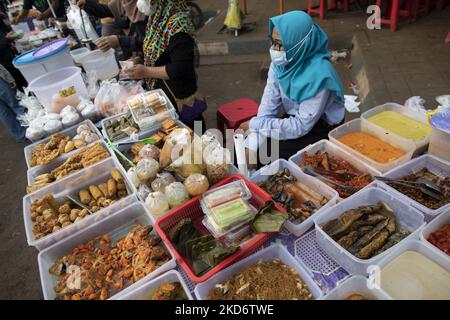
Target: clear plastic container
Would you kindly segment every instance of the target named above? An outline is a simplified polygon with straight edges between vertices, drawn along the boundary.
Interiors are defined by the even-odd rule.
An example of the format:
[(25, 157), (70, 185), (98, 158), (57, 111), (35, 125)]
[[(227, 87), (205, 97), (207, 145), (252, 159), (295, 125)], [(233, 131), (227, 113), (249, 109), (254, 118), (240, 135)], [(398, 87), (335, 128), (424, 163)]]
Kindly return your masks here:
[[(127, 235), (136, 224), (147, 225), (152, 225), (151, 219), (140, 202), (136, 202), (114, 213), (101, 221), (92, 224), (85, 229), (80, 231), (44, 250), (39, 253), (38, 258), (39, 269), (44, 298), (46, 300), (50, 300), (55, 299), (54, 287), (58, 278), (52, 275), (48, 272), (55, 260), (71, 252), (74, 248), (91, 240), (98, 236), (108, 234), (113, 243)], [(138, 288), (143, 284), (165, 272), (175, 268), (176, 261), (171, 252), (168, 250), (166, 245), (162, 242), (164, 246), (170, 254), (171, 259), (159, 268), (120, 292), (121, 296), (133, 291)], [(115, 295), (109, 299), (116, 299)], [(155, 234), (154, 230), (151, 234)]]
[[(415, 239), (419, 237), (420, 231), (425, 224), (423, 214), (418, 211), (396, 197), (380, 189), (374, 188), (368, 188), (355, 195), (350, 197), (333, 207), (328, 209), (315, 219), (316, 240), (320, 247), (343, 268), (351, 274), (366, 275), (368, 267), (376, 264), (387, 255), (408, 239)], [(390, 248), (378, 255), (369, 259), (359, 259), (342, 247), (325, 232), (320, 226), (340, 216), (347, 211), (362, 206), (375, 204), (380, 201), (384, 201), (389, 207), (393, 209), (396, 217), (397, 227), (408, 229), (411, 233), (408, 237), (404, 239), (399, 243)]]
[(319, 287), (314, 281), (308, 271), (303, 268), (293, 256), (291, 256), (284, 246), (278, 244), (274, 244), (266, 248), (257, 252), (219, 272), (215, 275), (206, 281), (197, 285), (194, 291), (196, 298), (200, 300), (207, 300), (210, 292), (216, 285), (225, 281), (232, 277), (236, 273), (240, 272), (245, 267), (259, 262), (257, 261), (270, 261), (275, 259), (279, 259), (284, 263), (297, 271), (300, 277), (307, 286), (315, 299), (321, 298), (323, 294)]
[(368, 283), (368, 279), (360, 275), (356, 275), (349, 278), (345, 280), (334, 289), (327, 294), (327, 295), (323, 297), (323, 300), (344, 300), (353, 294), (359, 294), (363, 296), (368, 300), (393, 300), (390, 296), (381, 289), (373, 289), (369, 288)]
[[(27, 172), (28, 185), (31, 185), (36, 181), (35, 178), (42, 174), (48, 173), (54, 169), (58, 167), (66, 161), (69, 156), (67, 155), (63, 155), (52, 162), (46, 165), (31, 168)], [(74, 174), (76, 172), (77, 172), (88, 169), (90, 167), (88, 167), (71, 173), (59, 180), (57, 181), (67, 181), (67, 178)], [(106, 146), (104, 142), (103, 141), (99, 143), (112, 155), (112, 151), (108, 148)], [(83, 150), (77, 150), (78, 152)], [(42, 188), (45, 188), (49, 186), (46, 186)]]
[(194, 299), (191, 294), (187, 285), (178, 271), (174, 270), (171, 270), (149, 282), (141, 284), (138, 288), (126, 294), (117, 294), (112, 300), (149, 300), (149, 297), (158, 289), (161, 284), (166, 283), (171, 283), (176, 282), (180, 283), (189, 301)]
[[(372, 167), (383, 173), (388, 171), (410, 160), (417, 146), (413, 142), (392, 134), (386, 130), (374, 125), (360, 119), (355, 119), (349, 122), (348, 122), (329, 132), (329, 138), (331, 142), (336, 144), (346, 151), (350, 153), (360, 160), (363, 161)], [(352, 132), (364, 132), (405, 152), (403, 156), (395, 160), (388, 163), (379, 163), (365, 156), (337, 140), (341, 137)]]
[[(35, 94), (39, 101), (49, 113), (58, 113), (67, 105), (58, 104), (55, 100), (54, 96), (59, 94), (60, 90), (64, 90), (73, 86), (75, 89), (77, 98), (83, 97), (87, 99), (89, 98), (87, 90), (81, 75), (81, 69), (77, 67), (66, 67), (55, 71), (47, 73), (33, 80), (28, 86), (29, 90)], [(76, 105), (72, 107), (78, 106)]]
[[(35, 247), (40, 251), (69, 236), (85, 228), (93, 223), (101, 220), (115, 212), (137, 201), (137, 200), (130, 183), (126, 177), (126, 175), (114, 159), (109, 158), (88, 169), (80, 171), (73, 175), (67, 182), (62, 180), (54, 183), (51, 186), (43, 188), (23, 198), (23, 214), (25, 225), (25, 230), (28, 244)], [(31, 210), (31, 206), (34, 201), (51, 193), (56, 199), (62, 199), (67, 195), (71, 195), (74, 199), (78, 199), (78, 192), (82, 189), (86, 189), (91, 185), (96, 185), (107, 181), (110, 176), (110, 170), (114, 167), (118, 169), (124, 178), (128, 194), (128, 196), (122, 198), (114, 204), (87, 216), (83, 219), (66, 227), (39, 239), (35, 239), (32, 229), (32, 222), (30, 214)]]
[[(396, 112), (402, 115), (418, 121), (422, 123), (427, 127), (426, 117), (426, 113), (416, 112), (410, 108), (394, 103), (390, 102), (385, 104), (372, 108), (367, 111), (361, 114), (361, 118), (364, 123), (366, 120), (369, 124), (374, 125), (383, 129), (384, 130), (388, 130), (391, 134), (395, 134), (395, 133), (377, 125), (369, 120), (369, 118), (384, 111), (391, 111)], [(416, 145), (416, 149), (414, 155), (418, 155), (426, 152), (428, 145), (430, 141), (430, 134), (425, 139), (419, 140), (414, 140), (402, 137), (411, 141)]]
[[(377, 264), (381, 271), (382, 271), (385, 266), (394, 259), (401, 255), (403, 253), (407, 251), (414, 251), (420, 254), (433, 261), (442, 267), (450, 273), (450, 260), (443, 255), (436, 251), (429, 248), (424, 242), (417, 240), (411, 239), (413, 240), (403, 241), (395, 246), (393, 250), (381, 260)], [(381, 289), (386, 292), (389, 297), (389, 293), (383, 290), (383, 282), (381, 277)], [(416, 286), (420, 286), (419, 281)], [(450, 293), (450, 287), (449, 290)]]
[(86, 54), (90, 52), (90, 50), (89, 49), (85, 47), (83, 47), (73, 50), (71, 50), (70, 53), (73, 59), (76, 64), (81, 64), (81, 60), (84, 56)]
[(245, 200), (249, 200), (252, 196), (250, 191), (246, 184), (241, 180), (230, 183), (206, 192), (202, 196), (200, 203), (202, 207), (202, 210), (206, 213), (212, 208), (232, 200), (235, 199), (241, 198)]
[(115, 52), (112, 48), (107, 51), (103, 52), (100, 50), (94, 50), (83, 55), (79, 60), (81, 64), (86, 72), (95, 71), (99, 80), (107, 80), (116, 77), (120, 71), (115, 56)]
[[(61, 135), (62, 134), (71, 138), (76, 137), (78, 127), (82, 125), (87, 125), (91, 130), (93, 132), (98, 135), (99, 139), (101, 139), (102, 135), (94, 124), (90, 120), (86, 120), (82, 122), (71, 127), (61, 131)], [(50, 136), (30, 145), (26, 146), (24, 149), (25, 158), (28, 168), (31, 168), (30, 164), (31, 160), (32, 152), (38, 144), (44, 144), (50, 141), (51, 137)], [(65, 156), (66, 158), (71, 155), (85, 148), (84, 146), (83, 148), (75, 149), (68, 153), (62, 155), (59, 157)], [(40, 166), (36, 166), (32, 168), (39, 167)], [(93, 143), (89, 144), (90, 145)]]
[(13, 59), (13, 65), (20, 71), (23, 76), (27, 81), (29, 83), (36, 78), (41, 76), (47, 72), (43, 65), (33, 59), (33, 54), (35, 50), (31, 50), (20, 55)]
[(260, 183), (265, 181), (272, 175), (287, 168), (294, 177), (300, 182), (328, 199), (328, 202), (307, 219), (298, 225), (290, 221), (286, 221), (283, 226), (290, 232), (297, 236), (301, 235), (310, 229), (314, 224), (314, 220), (327, 209), (333, 206), (337, 203), (338, 195), (336, 191), (319, 180), (302, 172), (300, 168), (296, 165), (283, 159), (279, 159), (269, 165), (264, 167), (257, 171), (251, 176), (250, 180), (255, 183)]
[(50, 42), (42, 46), (36, 50), (33, 54), (33, 58), (43, 65), (46, 71), (47, 72), (56, 71), (62, 68), (74, 66), (74, 62), (71, 56), (67, 38), (62, 38)]
[[(428, 169), (430, 172), (443, 178), (450, 176), (450, 163), (430, 155), (427, 154), (412, 160), (386, 173), (384, 177), (395, 179), (400, 179), (417, 172), (424, 168)], [(380, 188), (385, 190), (391, 194), (395, 194), (400, 199), (409, 204), (420, 211), (425, 215), (426, 221), (429, 221), (441, 213), (450, 209), (450, 203), (434, 210), (427, 207), (401, 193), (386, 183), (380, 181), (378, 184)]]
[(435, 156), (447, 161), (450, 161), (450, 133), (440, 129), (433, 127), (429, 146), (428, 153)]
[(420, 234), (420, 239), (428, 246), (433, 250), (437, 251), (438, 252), (442, 255), (450, 262), (450, 255), (448, 255), (437, 247), (427, 240), (430, 235), (444, 226), (448, 224), (450, 224), (450, 209), (436, 217), (433, 221), (429, 222), (422, 230)]
[[(364, 162), (360, 161), (360, 160), (350, 153), (344, 150), (336, 144), (332, 143), (328, 140), (323, 139), (301, 150), (291, 157), (289, 161), (297, 166), (302, 163), (304, 158), (304, 154), (307, 152), (310, 156), (315, 154), (319, 151), (323, 153), (323, 152), (327, 152), (330, 157), (335, 157), (338, 159), (343, 160), (351, 164), (354, 168), (363, 173), (368, 173), (372, 176), (380, 176), (383, 174), (381, 172)], [(338, 199), (339, 201), (344, 200), (339, 197)]]
[(134, 96), (129, 98), (127, 101), (128, 106), (135, 121), (137, 123), (141, 130), (146, 130), (151, 128), (161, 122), (165, 118), (172, 117), (176, 112), (176, 110), (162, 89), (158, 89)]

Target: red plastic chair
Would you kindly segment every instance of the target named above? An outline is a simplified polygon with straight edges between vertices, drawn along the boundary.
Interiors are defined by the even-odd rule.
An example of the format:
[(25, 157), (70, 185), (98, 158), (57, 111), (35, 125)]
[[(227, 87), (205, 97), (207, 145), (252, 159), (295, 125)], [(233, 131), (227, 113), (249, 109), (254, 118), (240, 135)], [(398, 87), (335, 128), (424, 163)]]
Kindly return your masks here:
[(332, 6), (328, 7), (328, 1), (326, 0), (319, 0), (319, 4), (318, 6), (314, 6), (312, 0), (308, 0), (308, 7), (307, 11), (309, 15), (316, 14), (318, 14), (321, 20), (325, 19), (327, 11), (332, 11), (337, 10), (339, 3), (342, 3), (345, 12), (349, 12), (350, 4), (354, 1), (346, 0), (333, 0), (331, 1), (331, 5)]
[(225, 104), (219, 107), (217, 111), (217, 127), (222, 133), (225, 138), (225, 130), (226, 128), (235, 130), (239, 128), (240, 124), (251, 119), (253, 117), (257, 115), (258, 110), (259, 106), (256, 102), (251, 99), (247, 98), (243, 98)]
[[(391, 32), (397, 32), (399, 19), (401, 17), (407, 18), (411, 22), (415, 21), (417, 17), (418, 13), (420, 0), (407, 0), (405, 3), (403, 8), (400, 7), (400, 0), (390, 0), (390, 6), (388, 12), (387, 18), (381, 18), (379, 22), (383, 25), (388, 25)], [(382, 0), (377, 0), (376, 5), (381, 7)]]

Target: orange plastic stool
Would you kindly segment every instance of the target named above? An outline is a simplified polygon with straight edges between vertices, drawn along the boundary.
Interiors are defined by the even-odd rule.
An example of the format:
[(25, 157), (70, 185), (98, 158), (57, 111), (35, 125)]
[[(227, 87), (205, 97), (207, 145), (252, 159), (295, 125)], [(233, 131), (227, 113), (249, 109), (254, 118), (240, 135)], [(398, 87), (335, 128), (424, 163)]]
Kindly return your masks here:
[(225, 129), (231, 129), (235, 130), (239, 128), (240, 124), (251, 119), (253, 117), (257, 115), (258, 110), (259, 106), (256, 102), (251, 99), (247, 98), (243, 98), (225, 104), (219, 107), (217, 111), (217, 128), (221, 131), (223, 136), (226, 138), (225, 133)]

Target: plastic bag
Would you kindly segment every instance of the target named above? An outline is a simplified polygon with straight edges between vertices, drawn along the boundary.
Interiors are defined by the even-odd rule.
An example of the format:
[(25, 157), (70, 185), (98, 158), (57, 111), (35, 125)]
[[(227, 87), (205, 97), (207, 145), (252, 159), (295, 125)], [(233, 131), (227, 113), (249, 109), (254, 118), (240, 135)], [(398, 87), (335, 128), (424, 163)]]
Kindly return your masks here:
[(413, 96), (406, 100), (404, 104), (405, 107), (410, 108), (415, 111), (421, 113), (426, 113), (425, 102), (425, 100), (419, 96)]
[(215, 184), (224, 179), (229, 173), (229, 165), (231, 158), (230, 152), (226, 148), (218, 147), (210, 151), (205, 160), (206, 164), (206, 168), (207, 174), (208, 179), (211, 184)]
[(114, 80), (106, 80), (102, 82), (99, 90), (95, 98), (94, 103), (100, 113), (104, 117), (106, 117), (114, 115), (119, 114), (127, 110), (127, 106), (126, 102), (129, 97), (144, 91), (140, 83), (132, 82), (118, 82)]
[(82, 98), (78, 106), (77, 105), (77, 109), (81, 114), (84, 119), (88, 119), (95, 123), (98, 118), (99, 118), (99, 114), (97, 109), (95, 105), (89, 100)]
[[(80, 41), (83, 39), (88, 38), (95, 42), (99, 38), (97, 33), (96, 33), (95, 29), (89, 19), (89, 17), (85, 11), (83, 10), (80, 11), (79, 7), (72, 4), (68, 7), (67, 12), (67, 18), (69, 23), (71, 27), (75, 32)], [(81, 11), (82, 17), (80, 14)]]
[(98, 93), (99, 89), (98, 82), (98, 77), (96, 71), (92, 70), (86, 73), (86, 81), (88, 94), (91, 99), (94, 99)]
[(450, 95), (442, 95), (435, 98), (435, 99), (441, 106), (446, 107), (446, 106), (450, 107)]

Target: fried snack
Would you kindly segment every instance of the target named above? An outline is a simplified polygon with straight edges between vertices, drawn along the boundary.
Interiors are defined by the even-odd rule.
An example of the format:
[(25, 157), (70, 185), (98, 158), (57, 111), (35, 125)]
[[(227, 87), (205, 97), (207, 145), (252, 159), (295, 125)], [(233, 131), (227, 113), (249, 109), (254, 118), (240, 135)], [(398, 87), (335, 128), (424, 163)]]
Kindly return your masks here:
[(79, 195), (80, 200), (82, 204), (88, 205), (92, 200), (92, 199), (91, 195), (88, 190), (82, 189), (84, 190), (80, 190)]
[(89, 191), (94, 199), (97, 201), (101, 198), (105, 196), (104, 195), (101, 191), (98, 186), (92, 185), (90, 186), (89, 187)]

